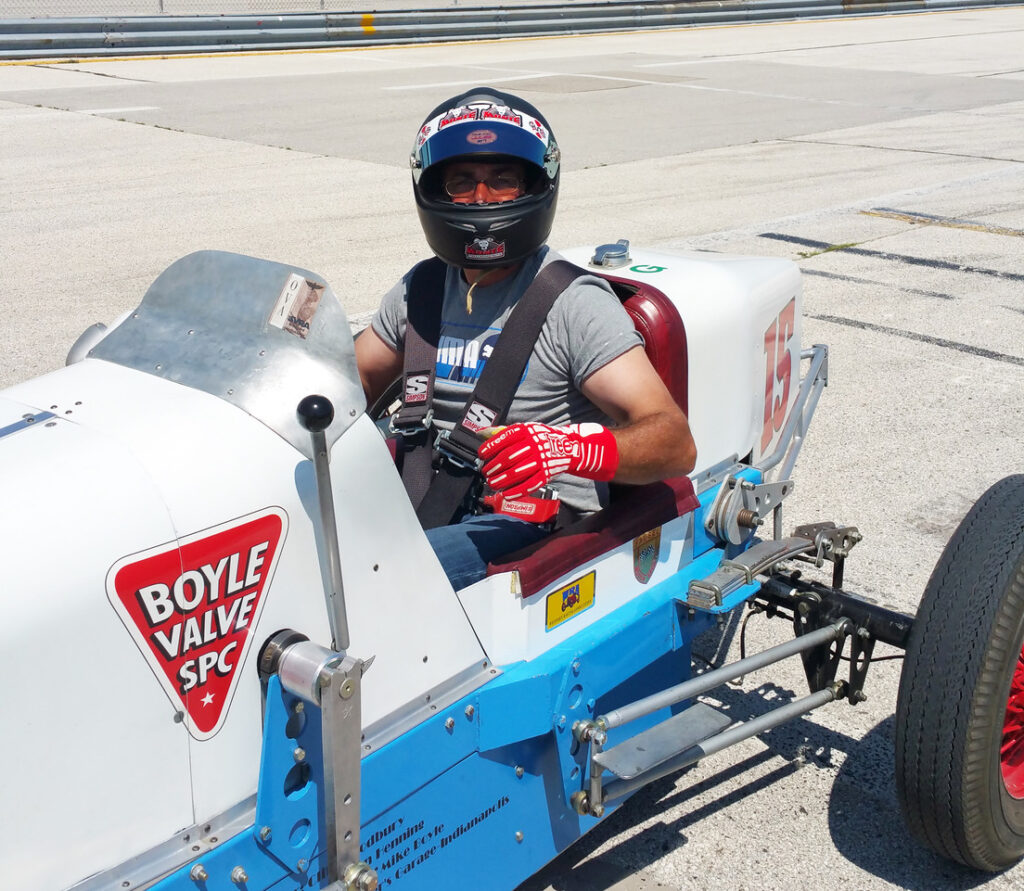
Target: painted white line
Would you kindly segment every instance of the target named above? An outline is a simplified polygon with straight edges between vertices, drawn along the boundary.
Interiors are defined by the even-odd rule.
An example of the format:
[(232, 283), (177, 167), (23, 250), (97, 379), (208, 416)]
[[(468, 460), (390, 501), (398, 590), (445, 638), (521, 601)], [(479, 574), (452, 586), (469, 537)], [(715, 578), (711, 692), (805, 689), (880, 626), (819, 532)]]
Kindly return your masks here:
[(139, 106), (135, 107), (106, 108), (84, 109), (80, 109), (76, 111), (82, 114), (101, 115), (145, 111), (154, 110), (158, 110), (158, 107), (152, 106)]
[[(480, 78), (475, 78), (471, 80), (440, 82), (425, 84), (417, 84), (390, 86), (384, 86), (382, 90), (396, 91), (425, 89), (432, 89), (440, 87), (475, 86), (480, 85)], [(494, 83), (534, 79), (553, 76), (554, 72), (545, 72), (532, 74), (511, 76), (507, 77), (490, 78), (489, 82)]]

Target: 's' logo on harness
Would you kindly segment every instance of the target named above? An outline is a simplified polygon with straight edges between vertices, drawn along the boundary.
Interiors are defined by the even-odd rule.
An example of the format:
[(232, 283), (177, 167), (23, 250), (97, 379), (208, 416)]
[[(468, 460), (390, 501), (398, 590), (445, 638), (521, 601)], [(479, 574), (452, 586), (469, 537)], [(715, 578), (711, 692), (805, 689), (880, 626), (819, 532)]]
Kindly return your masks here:
[(287, 527), (287, 515), (279, 507), (270, 508), (118, 560), (107, 574), (107, 597), (193, 737), (201, 740), (211, 738), (221, 728), (252, 640)]
[(479, 402), (474, 401), (467, 410), (465, 419), (462, 422), (462, 426), (474, 432), (479, 432), (493, 426), (497, 415), (496, 411), (491, 409)]
[(429, 378), (429, 374), (411, 374), (406, 377), (405, 386), (405, 394), (404, 399), (405, 403), (421, 403), (427, 401), (427, 393)]

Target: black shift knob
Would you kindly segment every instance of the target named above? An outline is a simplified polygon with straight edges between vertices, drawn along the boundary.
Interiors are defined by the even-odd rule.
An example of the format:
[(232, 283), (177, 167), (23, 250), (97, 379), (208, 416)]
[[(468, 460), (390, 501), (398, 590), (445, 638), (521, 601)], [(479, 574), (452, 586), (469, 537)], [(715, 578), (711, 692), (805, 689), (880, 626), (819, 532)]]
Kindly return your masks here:
[(303, 398), (297, 406), (297, 417), (300, 424), (308, 431), (315, 433), (324, 431), (332, 422), (334, 418), (334, 406), (327, 397), (320, 395), (310, 395)]

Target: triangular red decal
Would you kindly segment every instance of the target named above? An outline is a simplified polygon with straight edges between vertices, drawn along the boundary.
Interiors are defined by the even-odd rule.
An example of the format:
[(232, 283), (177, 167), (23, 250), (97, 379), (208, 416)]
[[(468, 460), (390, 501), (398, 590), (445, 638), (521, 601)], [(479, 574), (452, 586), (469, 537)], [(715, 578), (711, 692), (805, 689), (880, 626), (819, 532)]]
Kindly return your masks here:
[(280, 508), (267, 509), (118, 560), (108, 573), (107, 596), (191, 733), (197, 740), (213, 737), (223, 723), (239, 677), (239, 667), (244, 663), (275, 567), (287, 525), (287, 516)]

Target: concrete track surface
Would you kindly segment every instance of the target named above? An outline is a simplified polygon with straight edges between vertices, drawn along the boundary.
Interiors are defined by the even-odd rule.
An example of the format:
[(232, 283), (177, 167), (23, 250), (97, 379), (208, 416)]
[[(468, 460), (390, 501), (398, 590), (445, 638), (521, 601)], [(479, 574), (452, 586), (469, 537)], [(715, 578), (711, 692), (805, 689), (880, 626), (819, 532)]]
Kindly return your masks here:
[[(786, 256), (805, 271), (804, 341), (831, 344), (831, 378), (795, 474), (796, 492), (786, 505), (786, 526), (822, 519), (857, 524), (866, 536), (847, 566), (846, 587), (898, 609), (913, 611), (933, 565), (959, 519), (993, 481), (1024, 468), (1024, 64), (1024, 9), (1008, 9), (432, 47), (0, 67), (0, 219), (2, 223), (0, 386), (56, 368), (82, 328), (132, 307), (162, 268), (192, 250), (215, 247), (286, 261), (323, 273), (354, 316), (364, 318), (387, 287), (426, 250), (411, 204), (406, 158), (419, 121), (434, 103), (464, 87), (486, 81), (520, 93), (546, 111), (563, 147), (566, 169), (553, 245), (596, 244), (623, 238), (651, 246)], [(872, 666), (866, 704), (829, 707), (648, 787), (521, 890), (1005, 888), (1024, 887), (1024, 869), (983, 877), (940, 860), (914, 845), (902, 826), (893, 789), (893, 715), (900, 661)], [(721, 704), (740, 719), (802, 692), (802, 674), (796, 665), (762, 672), (718, 693)], [(716, 662), (738, 649), (736, 624), (699, 645), (700, 656)], [(750, 648), (788, 638), (789, 627), (756, 617), (749, 625)]]

